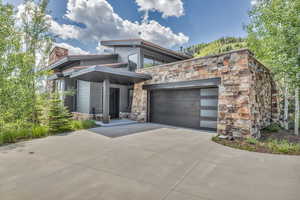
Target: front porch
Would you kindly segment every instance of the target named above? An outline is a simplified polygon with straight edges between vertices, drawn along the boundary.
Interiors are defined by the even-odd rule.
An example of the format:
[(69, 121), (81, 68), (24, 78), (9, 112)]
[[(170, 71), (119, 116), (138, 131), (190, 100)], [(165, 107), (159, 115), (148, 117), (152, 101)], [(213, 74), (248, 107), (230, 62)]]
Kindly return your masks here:
[[(130, 114), (126, 113), (131, 110), (128, 110), (123, 116), (124, 110), (120, 108), (125, 106), (120, 101), (121, 93), (124, 93), (124, 91), (119, 91), (121, 90), (113, 86), (117, 84), (125, 87), (132, 88), (133, 84), (151, 79), (151, 76), (144, 74), (132, 72), (120, 69), (116, 69), (108, 67), (102, 66), (93, 66), (73, 73), (69, 76), (72, 79), (96, 83), (101, 83), (102, 94), (100, 94), (102, 107), (101, 111), (97, 113), (95, 108), (91, 107), (89, 110), (89, 113), (73, 112), (74, 118), (81, 119), (93, 119), (101, 121), (102, 124), (106, 124), (110, 123), (112, 119), (119, 119), (125, 118)], [(90, 97), (90, 102), (95, 100), (94, 96), (93, 91), (90, 90), (89, 99)], [(121, 97), (125, 99), (126, 94)], [(129, 95), (126, 97), (129, 98)], [(80, 96), (80, 90), (79, 93)]]

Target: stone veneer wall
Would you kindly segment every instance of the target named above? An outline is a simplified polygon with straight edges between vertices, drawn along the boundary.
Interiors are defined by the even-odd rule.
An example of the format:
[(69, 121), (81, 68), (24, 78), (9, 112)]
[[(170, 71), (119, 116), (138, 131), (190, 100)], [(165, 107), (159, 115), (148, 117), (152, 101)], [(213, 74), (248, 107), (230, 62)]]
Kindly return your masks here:
[(134, 95), (131, 116), (131, 118), (140, 121), (147, 121), (147, 91), (142, 89), (143, 84), (153, 84), (193, 80), (206, 79), (220, 77), (222, 82), (219, 86), (218, 131), (219, 134), (241, 137), (252, 136), (259, 136), (259, 130), (270, 123), (272, 117), (273, 109), (271, 105), (276, 105), (275, 98), (272, 102), (272, 93), (273, 83), (272, 78), (268, 70), (256, 60), (252, 57), (252, 53), (248, 49), (244, 49), (217, 55), (193, 59), (137, 70), (138, 73), (150, 74), (153, 79), (140, 83), (134, 85)]
[(276, 88), (276, 85), (269, 70), (265, 67), (258, 61), (254, 57), (250, 55), (248, 60), (251, 77), (251, 89), (252, 87), (250, 98), (250, 102), (251, 102), (250, 106), (252, 126), (252, 132), (256, 137), (260, 137), (260, 129), (261, 129), (269, 125), (273, 122), (279, 122), (279, 111), (278, 96), (278, 92)]

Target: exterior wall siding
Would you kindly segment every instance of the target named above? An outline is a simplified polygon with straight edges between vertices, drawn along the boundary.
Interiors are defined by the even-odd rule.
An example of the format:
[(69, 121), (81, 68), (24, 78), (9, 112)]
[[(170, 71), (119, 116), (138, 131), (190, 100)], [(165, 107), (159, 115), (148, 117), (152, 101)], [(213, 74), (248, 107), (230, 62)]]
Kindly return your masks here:
[(103, 107), (102, 88), (103, 90), (102, 85), (101, 83), (91, 82), (90, 81), (91, 86), (90, 101), (90, 113), (92, 113), (94, 107), (95, 111), (95, 113), (98, 114), (103, 112)]
[[(92, 111), (94, 107), (96, 112), (94, 113), (99, 114), (103, 113), (103, 106), (102, 89), (103, 91), (102, 83), (95, 82), (79, 81), (78, 80), (77, 99), (77, 108), (76, 112), (81, 113), (92, 114)], [(119, 88), (120, 90), (120, 101), (119, 108), (120, 112), (128, 112), (128, 86), (116, 84), (111, 84), (110, 87), (113, 88)]]
[[(139, 69), (138, 72), (152, 75), (152, 80), (147, 81), (140, 83), (134, 85), (134, 95), (132, 109), (131, 118), (140, 121), (147, 121), (147, 91), (142, 89), (143, 84), (154, 84), (170, 82), (174, 82), (214, 78), (218, 77), (222, 79), (219, 88), (218, 123), (218, 134), (240, 137), (255, 136), (259, 136), (259, 130), (269, 124), (273, 116), (269, 113), (272, 109), (272, 85), (271, 87), (272, 77), (266, 68), (253, 58), (251, 54), (248, 50), (238, 50), (218, 55), (199, 58), (152, 67), (153, 68)], [(261, 95), (260, 99), (256, 98)], [(264, 91), (264, 95), (260, 94)]]
[(91, 89), (90, 91), (91, 86), (90, 82), (84, 81), (78, 81), (77, 92), (77, 112), (84, 113), (89, 113), (90, 111), (90, 95)]

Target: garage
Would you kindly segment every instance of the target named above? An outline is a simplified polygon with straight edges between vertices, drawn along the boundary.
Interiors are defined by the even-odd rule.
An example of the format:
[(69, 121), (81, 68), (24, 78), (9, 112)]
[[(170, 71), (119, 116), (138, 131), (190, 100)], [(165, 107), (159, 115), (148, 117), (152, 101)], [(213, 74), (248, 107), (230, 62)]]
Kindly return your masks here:
[(181, 89), (158, 89), (149, 91), (150, 96), (149, 115), (150, 121), (156, 123), (171, 125), (189, 128), (212, 130), (217, 130), (218, 103), (218, 90), (217, 86), (212, 88), (195, 88), (191, 89), (187, 88)]

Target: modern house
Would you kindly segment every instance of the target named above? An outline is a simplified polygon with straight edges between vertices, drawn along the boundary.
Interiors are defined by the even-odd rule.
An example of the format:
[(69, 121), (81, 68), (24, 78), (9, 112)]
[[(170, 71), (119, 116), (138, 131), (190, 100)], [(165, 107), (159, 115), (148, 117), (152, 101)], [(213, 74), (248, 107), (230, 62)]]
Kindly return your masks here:
[(65, 104), (76, 118), (96, 118), (106, 123), (115, 118), (128, 118), (139, 121), (160, 123), (190, 128), (216, 130), (221, 134), (239, 136), (258, 136), (262, 128), (268, 125), (273, 121), (278, 119), (278, 109), (276, 88), (269, 70), (253, 57), (252, 53), (248, 49), (243, 49), (221, 54), (199, 58), (193, 58), (182, 53), (171, 50), (141, 39), (131, 39), (127, 40), (118, 40), (102, 41), (101, 45), (112, 48), (112, 54), (92, 55), (68, 55), (68, 50), (56, 46), (50, 54), (50, 64), (47, 68), (55, 73), (49, 77), (49, 84), (61, 91), (73, 90), (74, 95), (65, 95), (64, 100)]

